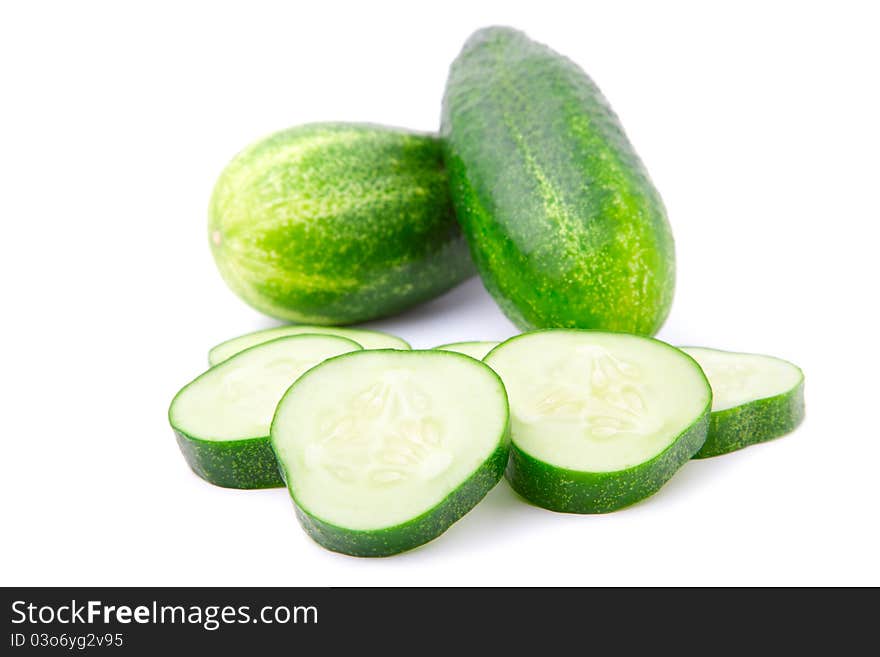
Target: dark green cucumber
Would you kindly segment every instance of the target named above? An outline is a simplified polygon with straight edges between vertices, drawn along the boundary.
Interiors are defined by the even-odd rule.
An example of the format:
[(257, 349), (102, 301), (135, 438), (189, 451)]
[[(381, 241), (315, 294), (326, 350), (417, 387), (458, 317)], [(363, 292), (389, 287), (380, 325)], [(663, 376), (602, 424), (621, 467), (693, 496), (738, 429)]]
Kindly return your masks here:
[(442, 293), (471, 275), (473, 270), (467, 247), (453, 214), (439, 141), (433, 136), (378, 126), (354, 124), (312, 124), (285, 130), (259, 142), (239, 154), (220, 175), (210, 203), (209, 240), (219, 270), (229, 286), (248, 303), (267, 314), (290, 321), (319, 325), (348, 324), (392, 314)]
[(701, 448), (706, 438), (712, 394), (705, 376), (693, 358), (660, 341), (632, 335), (583, 330), (556, 329), (526, 333), (503, 342), (486, 356), (485, 362), (502, 377), (509, 395), (511, 418), (511, 455), (506, 474), (513, 488), (530, 502), (550, 510), (573, 513), (605, 513), (626, 507), (657, 492), (668, 479)]
[(803, 373), (798, 367), (786, 361), (768, 356), (729, 352), (709, 348), (683, 347), (682, 351), (686, 352), (700, 364), (706, 374), (713, 389), (713, 404), (707, 440), (694, 458), (705, 458), (724, 454), (791, 433), (803, 421), (805, 414)]
[(245, 349), (210, 369), (182, 388), (174, 398), (169, 409), (169, 420), (186, 461), (197, 475), (218, 486), (248, 489), (284, 486), (269, 440), (269, 429), (274, 410), (287, 388), (305, 371), (327, 358), (360, 349), (357, 343), (340, 336), (302, 334), (280, 338)]
[(482, 363), (461, 354), (439, 351), (369, 350), (330, 359), (306, 373), (290, 388), (278, 406), (271, 428), (271, 441), (302, 527), (315, 541), (330, 550), (363, 557), (389, 556), (421, 545), (437, 537), (478, 503), (502, 476), (508, 457), (508, 406), (504, 387), (498, 376)]
[(454, 205), (484, 284), (506, 314), (519, 328), (593, 328), (651, 335), (659, 329), (668, 314), (674, 290), (674, 243), (662, 202), (612, 110), (592, 80), (574, 63), (513, 29), (492, 27), (475, 32), (451, 67), (444, 98), (441, 130)]

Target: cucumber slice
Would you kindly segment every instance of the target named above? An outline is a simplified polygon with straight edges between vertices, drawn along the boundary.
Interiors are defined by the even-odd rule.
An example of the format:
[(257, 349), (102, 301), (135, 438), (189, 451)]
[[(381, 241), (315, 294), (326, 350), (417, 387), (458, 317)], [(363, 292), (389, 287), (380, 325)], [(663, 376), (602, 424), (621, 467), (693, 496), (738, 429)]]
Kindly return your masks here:
[(631, 335), (569, 329), (537, 331), (513, 337), (492, 350), (484, 361), (503, 378), (509, 397), (511, 410), (511, 457), (506, 474), (513, 488), (532, 503), (552, 510), (573, 513), (603, 513), (625, 507), (655, 493), (673, 474), (699, 450), (705, 440), (711, 402), (711, 390), (703, 372), (691, 357), (660, 341)]
[(211, 366), (215, 365), (223, 361), (245, 349), (267, 341), (287, 336), (302, 334), (316, 334), (340, 336), (356, 342), (365, 349), (402, 349), (409, 350), (410, 346), (407, 342), (395, 336), (372, 330), (348, 328), (297, 325), (287, 325), (254, 332), (239, 336), (218, 344), (209, 351), (208, 359)]
[(499, 344), (498, 342), (486, 341), (465, 341), (437, 346), (435, 349), (460, 353), (469, 356), (478, 360), (482, 360), (486, 355), (490, 351)]
[(701, 365), (713, 388), (713, 403), (707, 440), (695, 458), (704, 458), (732, 452), (747, 446), (782, 436), (794, 430), (802, 421), (805, 415), (804, 394), (804, 377), (802, 371), (791, 363), (771, 356), (730, 352), (707, 348), (683, 347), (682, 350), (690, 355)]
[(333, 358), (309, 371), (290, 388), (278, 406), (271, 430), (271, 442), (303, 529), (319, 544), (331, 550), (355, 556), (387, 556), (410, 549), (436, 538), (480, 501), (501, 478), (508, 456), (508, 405), (503, 383), (491, 369), (471, 358), (449, 351), (364, 351)]
[(209, 482), (223, 487), (248, 489), (284, 486), (269, 441), (269, 430), (274, 411), (279, 400), (290, 385), (307, 370), (330, 357), (362, 349), (357, 343), (339, 336), (305, 334), (280, 338), (246, 349), (202, 374), (178, 392), (169, 408), (169, 420), (183, 455), (194, 472)]

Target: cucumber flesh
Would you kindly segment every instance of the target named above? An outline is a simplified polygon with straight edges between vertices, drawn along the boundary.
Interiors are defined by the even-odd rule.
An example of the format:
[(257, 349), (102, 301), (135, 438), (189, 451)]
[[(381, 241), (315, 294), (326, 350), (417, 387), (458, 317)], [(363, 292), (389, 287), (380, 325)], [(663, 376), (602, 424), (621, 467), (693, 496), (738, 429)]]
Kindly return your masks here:
[(437, 346), (435, 349), (460, 353), (469, 356), (478, 360), (482, 360), (491, 350), (499, 344), (498, 342), (486, 341), (465, 341)]
[(278, 402), (291, 384), (307, 370), (328, 358), (361, 349), (357, 343), (339, 336), (304, 334), (280, 338), (254, 346), (239, 353), (210, 369), (185, 386), (174, 398), (169, 409), (169, 420), (187, 462), (198, 475), (210, 482), (221, 486), (237, 488), (263, 488), (283, 485), (268, 439), (271, 421)]
[(792, 363), (770, 356), (731, 352), (699, 347), (683, 347), (682, 350), (690, 355), (701, 365), (713, 388), (713, 403), (708, 436), (703, 448), (696, 454), (698, 458), (720, 455), (781, 436), (794, 430), (804, 418), (804, 377), (802, 371)]
[(364, 329), (299, 325), (287, 325), (258, 331), (242, 335), (220, 343), (211, 349), (208, 356), (209, 364), (213, 366), (223, 361), (245, 349), (267, 341), (287, 336), (302, 334), (316, 334), (340, 336), (356, 342), (365, 349), (410, 349), (410, 345), (405, 341), (395, 336), (380, 332)]
[(332, 550), (358, 556), (384, 556), (410, 549), (435, 538), (477, 503), (501, 478), (507, 458), (508, 407), (504, 387), (497, 375), (485, 365), (463, 355), (440, 351), (363, 351), (330, 359), (307, 373), (290, 388), (278, 406), (272, 426), (271, 442), (303, 528), (320, 544)]
[(502, 377), (510, 399), (512, 453), (507, 475), (514, 488), (533, 503), (554, 510), (578, 513), (608, 512), (626, 506), (655, 493), (679, 468), (697, 452), (705, 440), (712, 392), (702, 371), (693, 359), (663, 342), (631, 335), (575, 330), (547, 330), (519, 335), (497, 346), (484, 361)]

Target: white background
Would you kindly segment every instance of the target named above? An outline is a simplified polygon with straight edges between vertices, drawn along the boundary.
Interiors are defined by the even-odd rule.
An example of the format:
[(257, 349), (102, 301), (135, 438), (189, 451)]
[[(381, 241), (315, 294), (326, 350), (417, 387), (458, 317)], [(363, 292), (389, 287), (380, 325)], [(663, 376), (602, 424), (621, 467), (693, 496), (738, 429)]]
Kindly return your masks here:
[[(602, 3), (540, 1), (524, 3), (207, 3), (4, 3), (0, 15), (0, 266), (3, 312), (0, 583), (29, 585), (704, 584), (878, 584), (880, 435), (877, 403), (878, 257), (880, 118), (878, 13), (871, 3)], [(285, 490), (233, 491), (210, 486), (189, 472), (166, 422), (172, 394), (205, 367), (207, 348), (238, 333), (274, 325), (228, 292), (215, 269), (206, 240), (206, 204), (216, 176), (232, 155), (259, 136), (294, 124), (318, 120), (368, 121), (435, 130), (448, 65), (474, 28), (498, 23), (519, 27), (580, 63), (609, 97), (665, 200), (677, 241), (678, 287), (672, 314), (659, 336), (666, 341), (776, 354), (800, 364), (806, 371), (808, 418), (796, 434), (733, 454), (686, 465), (658, 495), (630, 509), (601, 517), (561, 515), (528, 506), (502, 482), (477, 508), (436, 541), (411, 553), (382, 560), (355, 559), (323, 551), (300, 531)], [(399, 334), (418, 348), (460, 339), (501, 339), (515, 332), (475, 279), (440, 299), (374, 326)]]

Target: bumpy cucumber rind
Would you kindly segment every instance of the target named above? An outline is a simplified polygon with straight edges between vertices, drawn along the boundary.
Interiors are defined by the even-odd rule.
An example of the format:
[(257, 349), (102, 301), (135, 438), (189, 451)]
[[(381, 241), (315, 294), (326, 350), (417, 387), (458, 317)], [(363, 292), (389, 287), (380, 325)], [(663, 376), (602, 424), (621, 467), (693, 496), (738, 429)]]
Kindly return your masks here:
[(553, 511), (581, 514), (596, 514), (612, 512), (631, 505), (656, 493), (675, 473), (679, 468), (697, 453), (705, 441), (709, 424), (709, 404), (699, 419), (680, 435), (662, 452), (650, 460), (626, 470), (595, 473), (576, 471), (551, 465), (530, 455), (512, 444), (509, 463), (506, 470), (506, 476), (514, 490), (531, 503)]
[(249, 304), (268, 315), (295, 322), (320, 325), (349, 324), (392, 314), (444, 292), (474, 273), (467, 247), (453, 213), (439, 139), (433, 136), (373, 125), (328, 123), (301, 126), (272, 135), (238, 154), (219, 177), (210, 204), (208, 237), (216, 263), (228, 286)]
[(707, 438), (703, 446), (696, 454), (694, 458), (706, 458), (726, 454), (759, 443), (780, 437), (793, 431), (805, 418), (804, 382), (802, 377), (797, 386), (786, 393), (758, 400), (720, 411), (711, 414)]
[(326, 522), (310, 514), (294, 502), (295, 512), (302, 526), (309, 536), (319, 544), (329, 550), (357, 557), (381, 557), (395, 555), (425, 544), (439, 536), (480, 502), (502, 477), (508, 458), (508, 441), (505, 433), (505, 438), (485, 462), (462, 484), (432, 509), (413, 519), (395, 526), (378, 530), (361, 531), (342, 528)]
[(283, 487), (284, 482), (279, 472), (276, 460), (268, 437), (227, 441), (207, 441), (189, 436), (178, 430), (174, 430), (176, 439), (187, 463), (196, 475), (213, 484), (222, 487), (240, 489), (257, 489)]
[(665, 320), (672, 301), (675, 271), (673, 238), (661, 199), (606, 99), (588, 76), (574, 63), (515, 30), (496, 26), (475, 32), (452, 65), (444, 96), (441, 133), (454, 205), (484, 284), (507, 316), (520, 328), (590, 328), (653, 335)]

